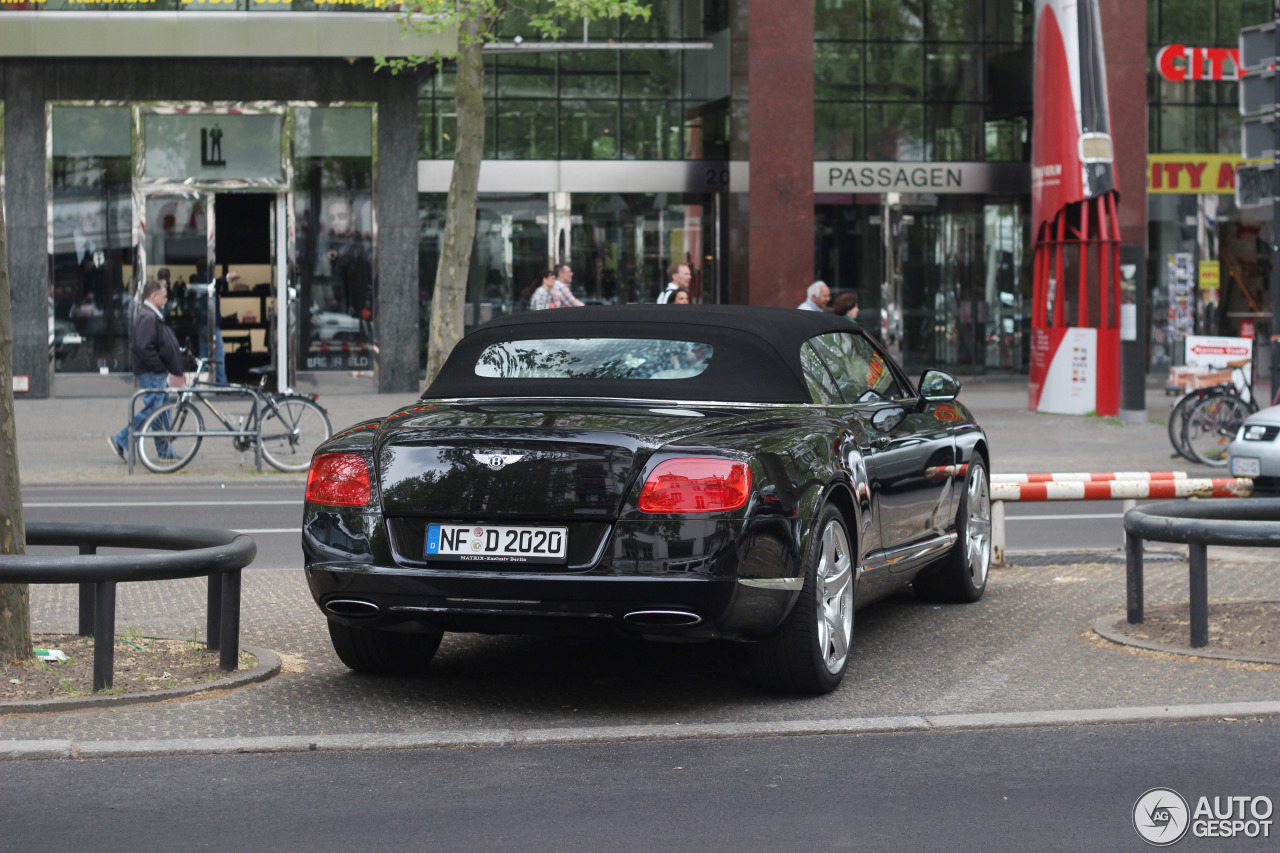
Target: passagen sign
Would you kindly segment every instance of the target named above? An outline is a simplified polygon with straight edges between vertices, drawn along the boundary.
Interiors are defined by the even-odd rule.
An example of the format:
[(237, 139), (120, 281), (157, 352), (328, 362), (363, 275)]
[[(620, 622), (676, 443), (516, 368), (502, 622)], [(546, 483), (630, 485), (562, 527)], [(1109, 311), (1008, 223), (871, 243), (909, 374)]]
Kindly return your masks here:
[(1027, 163), (944, 162), (827, 161), (814, 163), (814, 190), (818, 193), (861, 193), (874, 194), (887, 192), (933, 194), (989, 193), (1028, 193), (1030, 186), (1030, 169)]

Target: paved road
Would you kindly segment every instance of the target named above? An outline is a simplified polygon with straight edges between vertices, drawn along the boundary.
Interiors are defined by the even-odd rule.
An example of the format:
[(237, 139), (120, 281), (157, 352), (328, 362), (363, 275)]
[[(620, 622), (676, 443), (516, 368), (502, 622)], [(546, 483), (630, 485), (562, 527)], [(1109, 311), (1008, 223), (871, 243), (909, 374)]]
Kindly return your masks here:
[[(1190, 724), (1106, 726), (641, 743), (71, 761), (10, 762), (4, 766), (4, 846), (13, 850), (167, 851), (181, 849), (346, 851), (363, 849), (477, 851), (763, 851), (828, 850), (909, 851), (1135, 851), (1147, 849), (1130, 823), (1135, 800), (1152, 787), (1171, 787), (1195, 806), (1198, 797), (1263, 796), (1280, 803), (1275, 748), (1280, 720)], [(1178, 851), (1275, 851), (1280, 817), (1268, 840), (1183, 838)]]

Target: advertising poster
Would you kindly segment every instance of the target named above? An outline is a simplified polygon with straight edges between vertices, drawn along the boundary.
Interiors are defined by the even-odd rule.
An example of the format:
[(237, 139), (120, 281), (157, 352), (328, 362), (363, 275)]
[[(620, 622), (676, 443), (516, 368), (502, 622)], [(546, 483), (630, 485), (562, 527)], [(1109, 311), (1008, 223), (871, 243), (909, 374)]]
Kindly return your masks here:
[(1096, 412), (1097, 406), (1098, 335), (1096, 329), (1089, 328), (1033, 329), (1031, 376), (1029, 384), (1031, 410), (1048, 413), (1081, 415)]

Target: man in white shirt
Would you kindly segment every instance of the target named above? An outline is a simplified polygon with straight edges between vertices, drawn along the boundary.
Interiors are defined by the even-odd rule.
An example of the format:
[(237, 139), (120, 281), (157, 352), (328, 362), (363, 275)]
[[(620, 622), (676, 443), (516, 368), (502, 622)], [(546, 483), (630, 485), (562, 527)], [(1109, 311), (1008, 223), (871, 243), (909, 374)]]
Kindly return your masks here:
[(692, 277), (690, 265), (683, 263), (673, 263), (668, 267), (669, 283), (657, 299), (657, 304), (667, 304), (674, 293), (680, 290), (689, 290)]
[(801, 310), (814, 311), (823, 311), (830, 300), (830, 290), (824, 281), (819, 280), (813, 282), (806, 290), (807, 299), (796, 307)]

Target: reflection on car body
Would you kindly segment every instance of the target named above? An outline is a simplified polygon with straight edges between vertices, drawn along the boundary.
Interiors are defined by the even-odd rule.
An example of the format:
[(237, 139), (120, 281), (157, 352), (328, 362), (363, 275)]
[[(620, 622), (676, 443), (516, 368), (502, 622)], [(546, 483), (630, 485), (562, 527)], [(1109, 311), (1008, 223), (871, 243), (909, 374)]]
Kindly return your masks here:
[(985, 434), (956, 397), (960, 385), (944, 372), (926, 371), (920, 391), (866, 334), (842, 317), (783, 309), (701, 306), (674, 313), (666, 306), (624, 306), (523, 313), (489, 323), (464, 338), (418, 403), (343, 431), (316, 450), (309, 475), (303, 539), (308, 580), (340, 658), (356, 671), (410, 671), (430, 661), (445, 631), (614, 635), (684, 641), (723, 639), (748, 643), (756, 679), (769, 688), (816, 693), (834, 690), (847, 668), (854, 610), (908, 584), (929, 600), (978, 601), (985, 589), (990, 557), (989, 451)]

